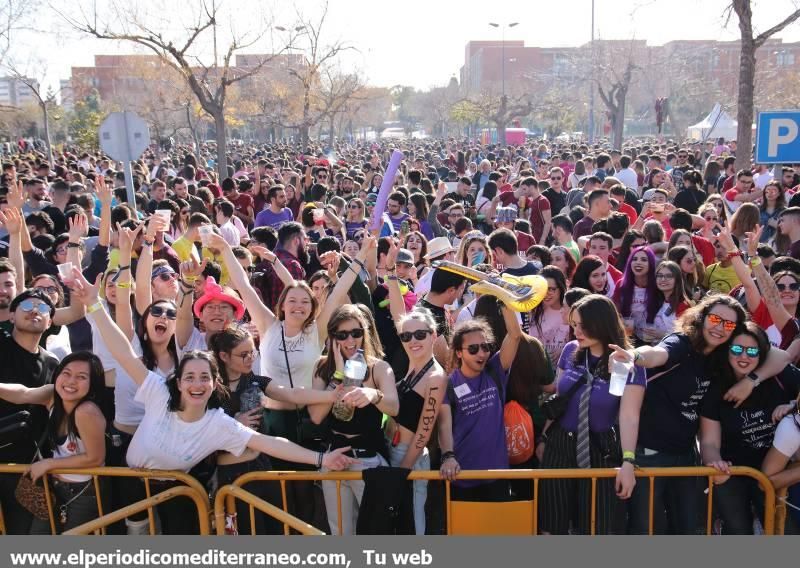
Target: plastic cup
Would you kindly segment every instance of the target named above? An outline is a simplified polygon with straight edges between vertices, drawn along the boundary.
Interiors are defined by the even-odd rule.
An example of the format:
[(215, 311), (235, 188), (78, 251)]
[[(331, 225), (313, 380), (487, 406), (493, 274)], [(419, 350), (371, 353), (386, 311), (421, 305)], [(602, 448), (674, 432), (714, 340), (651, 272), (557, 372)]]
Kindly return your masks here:
[(324, 209), (318, 208), (317, 208), (313, 210), (313, 219), (316, 224), (320, 224), (324, 221), (325, 213)]
[(164, 221), (168, 227), (171, 220), (171, 211), (169, 210), (156, 210), (154, 214), (164, 219)]
[(62, 282), (67, 283), (72, 281), (73, 277), (73, 262), (67, 262), (56, 265), (61, 278)]
[(213, 228), (209, 225), (201, 225), (198, 230), (200, 235), (202, 246), (209, 246), (210, 237), (213, 232)]
[(618, 360), (612, 360), (611, 373), (609, 384), (609, 392), (611, 395), (621, 397), (623, 394), (628, 377), (633, 367), (633, 363), (630, 361), (623, 362)]

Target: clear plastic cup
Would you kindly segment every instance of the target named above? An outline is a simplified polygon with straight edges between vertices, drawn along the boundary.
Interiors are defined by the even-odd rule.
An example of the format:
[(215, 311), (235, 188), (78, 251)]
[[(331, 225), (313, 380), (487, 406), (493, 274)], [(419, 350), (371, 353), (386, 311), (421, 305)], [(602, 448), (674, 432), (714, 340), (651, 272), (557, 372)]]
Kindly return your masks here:
[(198, 230), (200, 235), (202, 246), (209, 246), (210, 237), (213, 232), (213, 228), (209, 225), (201, 225)]
[(624, 392), (628, 377), (633, 367), (632, 361), (626, 361), (612, 360), (611, 373), (609, 385), (609, 392), (611, 395), (621, 397)]
[(56, 265), (61, 278), (62, 282), (67, 283), (71, 282), (73, 278), (73, 262), (67, 262)]
[(313, 219), (316, 224), (320, 224), (324, 221), (325, 213), (324, 209), (318, 208), (317, 208), (313, 210)]
[(154, 214), (155, 215), (160, 217), (164, 219), (165, 223), (168, 227), (171, 220), (171, 211), (169, 210), (165, 210), (161, 209), (163, 210), (156, 210)]

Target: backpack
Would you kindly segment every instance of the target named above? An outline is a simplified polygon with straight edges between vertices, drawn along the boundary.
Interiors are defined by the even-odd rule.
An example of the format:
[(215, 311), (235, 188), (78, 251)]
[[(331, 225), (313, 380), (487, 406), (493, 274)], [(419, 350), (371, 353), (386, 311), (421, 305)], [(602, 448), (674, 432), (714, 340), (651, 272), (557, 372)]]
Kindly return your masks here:
[[(517, 465), (528, 461), (533, 455), (535, 447), (534, 426), (530, 413), (516, 401), (510, 401), (504, 405), (503, 413), (506, 442), (510, 465)], [(493, 367), (487, 363), (487, 371), (496, 386), (501, 400), (505, 402), (505, 394), (502, 383), (494, 371)], [(455, 394), (452, 382), (448, 381), (447, 389), (448, 399), (452, 401), (456, 400)], [(452, 415), (452, 428), (455, 429), (455, 415)]]

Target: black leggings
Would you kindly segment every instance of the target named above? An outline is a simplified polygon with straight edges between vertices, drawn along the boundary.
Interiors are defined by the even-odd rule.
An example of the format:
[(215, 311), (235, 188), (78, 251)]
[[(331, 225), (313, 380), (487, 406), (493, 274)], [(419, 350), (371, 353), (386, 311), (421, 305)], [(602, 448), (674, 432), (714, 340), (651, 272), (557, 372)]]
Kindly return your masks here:
[[(578, 534), (589, 534), (591, 515), (591, 479), (541, 479), (539, 486), (539, 519), (541, 530), (551, 534), (568, 534), (570, 527)], [(596, 534), (625, 534), (625, 504), (616, 496), (614, 478), (596, 480)], [(576, 435), (563, 429), (555, 422), (549, 429), (541, 467), (547, 469), (577, 469)], [(592, 433), (590, 444), (590, 463), (592, 468), (613, 468), (621, 465), (618, 439), (614, 431), (603, 433)]]
[[(271, 471), (270, 459), (261, 454), (251, 461), (227, 465), (218, 465), (217, 473), (220, 486), (228, 485), (244, 474), (254, 471)], [(243, 486), (244, 489), (256, 496), (282, 509), (282, 497), (279, 481), (257, 481)], [(262, 535), (278, 535), (283, 534), (283, 525), (274, 518), (256, 509), (254, 513), (255, 521), (255, 534)], [(238, 534), (243, 535), (251, 535), (251, 529), (249, 505), (242, 500), (236, 499), (236, 507)]]

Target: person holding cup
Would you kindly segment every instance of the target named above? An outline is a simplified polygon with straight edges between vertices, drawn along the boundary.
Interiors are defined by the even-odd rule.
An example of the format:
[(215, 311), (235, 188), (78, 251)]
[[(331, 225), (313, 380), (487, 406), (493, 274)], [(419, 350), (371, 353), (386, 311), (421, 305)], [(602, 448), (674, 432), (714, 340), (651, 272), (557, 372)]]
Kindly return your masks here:
[[(597, 479), (596, 493), (597, 505), (596, 510), (597, 534), (625, 534), (623, 500), (630, 497), (635, 482), (630, 456), (623, 456), (622, 447), (635, 447), (635, 439), (620, 438), (616, 423), (638, 423), (640, 410), (644, 396), (646, 380), (644, 369), (636, 368), (629, 374), (621, 396), (611, 394), (610, 389), (612, 344), (629, 344), (619, 315), (611, 299), (598, 294), (591, 294), (574, 303), (569, 313), (569, 321), (576, 339), (565, 346), (558, 362), (557, 392), (560, 396), (569, 397), (566, 411), (558, 419), (548, 421), (540, 438), (544, 451), (541, 466), (547, 469), (621, 467), (617, 479)], [(567, 534), (571, 524), (580, 534), (590, 534), (591, 480), (542, 479), (539, 507), (540, 527), (546, 534)]]

